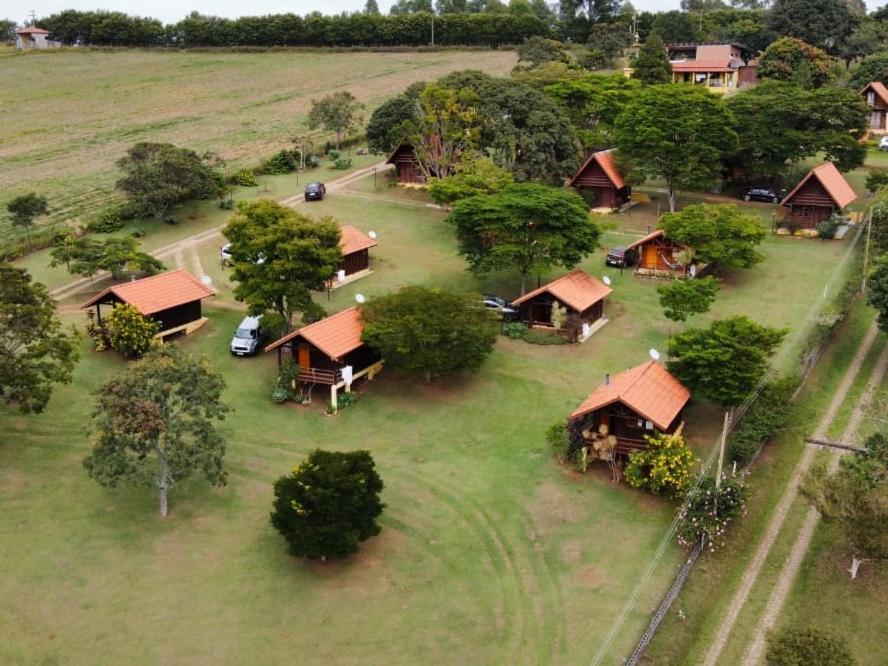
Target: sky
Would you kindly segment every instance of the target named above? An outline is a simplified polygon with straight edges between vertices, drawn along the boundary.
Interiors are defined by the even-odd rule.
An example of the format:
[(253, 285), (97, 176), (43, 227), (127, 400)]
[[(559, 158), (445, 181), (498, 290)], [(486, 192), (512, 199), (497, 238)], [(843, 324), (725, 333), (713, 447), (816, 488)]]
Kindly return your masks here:
[[(7, 17), (23, 24), (33, 9), (39, 18), (66, 9), (93, 10), (97, 9), (112, 10), (158, 18), (167, 23), (176, 22), (194, 10), (207, 14), (234, 18), (243, 15), (260, 15), (292, 12), (300, 15), (316, 11), (332, 14), (348, 11), (357, 11), (363, 8), (364, 0), (255, 0), (246, 3), (241, 0), (186, 0), (186, 4), (180, 0), (0, 0), (0, 18)], [(640, 10), (665, 10), (678, 8), (680, 0), (632, 0), (633, 6)], [(885, 4), (886, 0), (867, 0), (868, 9), (872, 10)], [(386, 13), (393, 0), (377, 0), (381, 10)]]

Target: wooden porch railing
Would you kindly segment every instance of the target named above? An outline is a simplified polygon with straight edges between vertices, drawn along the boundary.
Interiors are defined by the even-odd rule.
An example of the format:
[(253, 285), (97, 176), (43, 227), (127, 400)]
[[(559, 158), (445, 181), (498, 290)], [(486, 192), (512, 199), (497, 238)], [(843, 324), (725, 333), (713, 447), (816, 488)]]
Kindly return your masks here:
[(341, 371), (337, 370), (328, 370), (324, 369), (299, 367), (299, 371), (297, 377), (297, 381), (308, 383), (313, 383), (329, 385), (334, 385), (340, 383), (342, 379)]

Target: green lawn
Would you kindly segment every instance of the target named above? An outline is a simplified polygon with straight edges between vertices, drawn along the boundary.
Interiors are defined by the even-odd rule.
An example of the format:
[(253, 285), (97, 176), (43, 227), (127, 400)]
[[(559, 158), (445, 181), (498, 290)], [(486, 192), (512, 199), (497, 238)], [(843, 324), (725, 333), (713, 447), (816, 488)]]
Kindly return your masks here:
[[(235, 409), (224, 424), (231, 483), (220, 491), (195, 480), (174, 492), (169, 519), (159, 520), (150, 488), (102, 489), (86, 477), (80, 463), (88, 448), (89, 392), (123, 364), (112, 355), (86, 351), (72, 385), (58, 389), (45, 415), (25, 417), (3, 409), (0, 426), (15, 434), (0, 444), (0, 568), (0, 595), (17, 602), (0, 610), (0, 662), (90, 662), (100, 653), (106, 661), (240, 663), (248, 660), (359, 663), (573, 663), (589, 660), (606, 634), (671, 521), (672, 504), (613, 483), (601, 468), (582, 477), (553, 463), (543, 441), (547, 426), (566, 415), (605, 375), (644, 361), (651, 346), (662, 349), (670, 328), (660, 314), (654, 282), (602, 267), (604, 247), (582, 267), (614, 280), (608, 325), (582, 346), (539, 347), (502, 339), (478, 376), (429, 386), (402, 381), (388, 371), (361, 389), (361, 401), (333, 417), (324, 416), (322, 395), (309, 409), (275, 406), (267, 399), (274, 374), (274, 358), (234, 359), (227, 353), (230, 334), (242, 313), (230, 309), (231, 287), (218, 261), (218, 242), (208, 242), (194, 251), (219, 293), (219, 307), (208, 306), (209, 325), (181, 344), (190, 351), (206, 354), (228, 380), (226, 399)], [(317, 446), (335, 449), (370, 448), (386, 484), (382, 535), (368, 542), (359, 556), (343, 564), (308, 564), (290, 558), (268, 523), (272, 481)], [(517, 275), (503, 272), (478, 281), (465, 271), (442, 211), (426, 206), (421, 195), (390, 188), (371, 177), (300, 210), (378, 232), (380, 246), (371, 251), (373, 274), (320, 299), (331, 313), (354, 302), (356, 292), (373, 296), (412, 282), (515, 296)], [(763, 245), (768, 261), (748, 273), (730, 276), (710, 318), (744, 312), (765, 323), (797, 328), (823, 296), (847, 243), (772, 238)], [(610, 664), (628, 653), (683, 555), (671, 546), (614, 644)], [(704, 456), (717, 434), (721, 415), (713, 406), (696, 402), (686, 415), (692, 446)], [(651, 211), (638, 207), (631, 216), (615, 217), (603, 245), (618, 244), (643, 230)], [(791, 336), (787, 349), (788, 364), (798, 356)], [(83, 317), (66, 306), (66, 319), (82, 323)], [(196, 270), (193, 253), (182, 254), (186, 267)]]

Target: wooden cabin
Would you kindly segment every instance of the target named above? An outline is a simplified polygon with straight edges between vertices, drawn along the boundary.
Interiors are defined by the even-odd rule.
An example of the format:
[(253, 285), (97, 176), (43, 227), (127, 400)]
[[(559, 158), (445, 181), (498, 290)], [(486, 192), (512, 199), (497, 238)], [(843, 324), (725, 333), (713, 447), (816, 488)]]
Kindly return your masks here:
[(95, 308), (96, 323), (102, 324), (102, 305), (112, 309), (116, 304), (127, 304), (133, 307), (144, 316), (156, 322), (161, 327), (157, 337), (163, 338), (177, 334), (189, 334), (204, 324), (207, 320), (202, 314), (201, 300), (216, 295), (214, 291), (203, 284), (186, 270), (180, 269), (109, 287), (82, 305), (81, 309)]
[(875, 81), (869, 83), (861, 90), (861, 94), (869, 110), (868, 126), (870, 131), (877, 133), (886, 133), (888, 129), (888, 89), (882, 82)]
[(617, 437), (615, 452), (624, 455), (647, 446), (644, 435), (672, 434), (683, 426), (683, 411), (692, 396), (687, 388), (661, 365), (655, 361), (651, 360), (613, 376), (606, 376), (605, 381), (594, 390), (569, 417), (568, 424), (572, 447), (588, 446), (590, 440), (603, 433)]
[(782, 204), (787, 210), (787, 221), (799, 228), (811, 228), (828, 219), (835, 213), (841, 212), (844, 208), (857, 199), (857, 194), (832, 162), (826, 162), (811, 170), (802, 180), (784, 199)]
[(626, 250), (634, 250), (638, 256), (638, 265), (636, 272), (642, 275), (647, 275), (673, 277), (694, 277), (698, 271), (697, 265), (692, 261), (688, 262), (681, 254), (687, 253), (689, 248), (666, 237), (663, 229), (658, 229), (627, 246)]
[[(612, 289), (593, 277), (581, 270), (576, 270), (520, 297), (512, 302), (519, 308), (521, 320), (529, 326), (555, 332), (565, 336), (572, 342), (583, 342), (607, 322), (604, 307), (606, 297), (612, 293)], [(553, 307), (556, 302), (566, 309), (566, 315), (560, 327), (556, 328), (552, 318)]]
[(625, 183), (615, 164), (614, 155), (612, 150), (594, 152), (589, 156), (570, 181), (569, 186), (585, 192), (592, 192), (595, 196), (594, 207), (618, 209), (630, 200), (631, 190)]
[(279, 366), (291, 359), (298, 365), (299, 373), (296, 381), (304, 388), (309, 396), (316, 385), (330, 386), (330, 403), (336, 408), (338, 389), (343, 388), (350, 393), (353, 381), (365, 376), (371, 379), (381, 370), (382, 362), (379, 355), (362, 342), (363, 320), (357, 307), (351, 307), (336, 314), (305, 326), (284, 336), (266, 347), (265, 352), (277, 350)]
[(415, 150), (414, 146), (408, 143), (401, 143), (391, 154), (385, 163), (395, 166), (395, 178), (396, 182), (404, 184), (422, 184), (426, 183), (426, 176), (420, 166)]
[(366, 275), (370, 273), (369, 262), (369, 249), (377, 246), (377, 242), (351, 225), (342, 225), (341, 230), (340, 247), (343, 260), (332, 281), (331, 287), (340, 286)]

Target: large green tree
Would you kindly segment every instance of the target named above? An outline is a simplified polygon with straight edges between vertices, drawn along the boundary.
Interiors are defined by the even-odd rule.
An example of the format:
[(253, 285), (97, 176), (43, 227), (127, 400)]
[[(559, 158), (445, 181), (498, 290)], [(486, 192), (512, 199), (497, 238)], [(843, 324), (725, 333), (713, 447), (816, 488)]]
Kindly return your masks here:
[(648, 37), (639, 50), (638, 55), (632, 63), (633, 72), (632, 77), (646, 84), (662, 84), (669, 83), (672, 79), (672, 72), (666, 49), (666, 45), (656, 32)]
[(89, 476), (105, 487), (115, 487), (125, 481), (154, 485), (157, 489), (160, 515), (166, 517), (168, 510), (168, 492), (174, 485), (198, 473), (215, 485), (225, 485), (227, 475), (223, 467), (225, 444), (215, 425), (228, 411), (221, 398), (224, 382), (205, 359), (193, 359), (175, 345), (164, 345), (129, 365), (123, 373), (107, 382), (97, 390), (93, 421), (93, 449), (83, 461)]
[(863, 58), (859, 64), (851, 70), (850, 85), (856, 90), (861, 90), (868, 82), (878, 81), (884, 83), (888, 83), (888, 50), (882, 50)]
[(698, 41), (700, 36), (699, 29), (700, 22), (699, 18), (678, 10), (659, 12), (654, 15), (651, 27), (652, 34), (656, 34), (664, 43), (690, 43)]
[(364, 107), (350, 91), (337, 91), (319, 99), (311, 100), (311, 105), (308, 117), (308, 124), (311, 129), (321, 128), (334, 133), (336, 150), (340, 148), (342, 136), (355, 130), (362, 120), (361, 115)]
[(686, 321), (692, 315), (705, 313), (709, 310), (717, 295), (720, 288), (718, 280), (710, 275), (705, 277), (691, 280), (676, 280), (667, 285), (658, 287), (659, 300), (665, 316), (671, 320), (681, 322)]
[(447, 220), (456, 226), (460, 254), (468, 261), (470, 270), (477, 274), (500, 270), (517, 269), (521, 277), (521, 293), (525, 292), (528, 275), (541, 273), (555, 266), (573, 267), (597, 248), (601, 230), (589, 217), (587, 206), (580, 196), (572, 192), (536, 184), (515, 184), (494, 195), (473, 197), (456, 202)]
[(831, 76), (830, 67), (832, 60), (825, 51), (794, 37), (782, 37), (770, 44), (761, 55), (757, 75), (762, 79), (770, 79), (794, 83), (804, 88), (818, 88), (829, 82)]
[(383, 103), (373, 111), (368, 122), (365, 133), (368, 144), (368, 148), (371, 152), (388, 154), (394, 150), (405, 138), (407, 131), (405, 124), (414, 120), (419, 97), (426, 85), (424, 82), (417, 82), (408, 87), (403, 93), (391, 98)]
[(223, 189), (223, 178), (207, 164), (205, 160), (194, 151), (165, 143), (141, 142), (129, 148), (126, 155), (116, 163), (125, 174), (117, 182), (117, 188), (123, 191), (134, 204), (159, 219), (163, 217), (171, 206), (193, 199), (206, 199), (216, 197)]
[(24, 269), (0, 262), (0, 394), (7, 402), (15, 403), (22, 412), (41, 412), (50, 398), (54, 383), (70, 383), (74, 366), (79, 359), (78, 336), (74, 330), (64, 330), (56, 315), (55, 304), (44, 285), (33, 281), (31, 275)]
[(784, 338), (786, 331), (760, 325), (744, 316), (735, 316), (713, 322), (708, 328), (690, 328), (670, 338), (669, 351), (671, 357), (666, 366), (698, 396), (707, 398), (726, 406), (739, 404), (754, 388), (768, 369), (768, 361)]
[(235, 298), (247, 304), (252, 314), (260, 314), (268, 310), (276, 311), (289, 326), (295, 313), (301, 313), (310, 320), (322, 315), (322, 310), (312, 297), (312, 291), (322, 291), (342, 261), (339, 243), (341, 235), (338, 225), (330, 219), (314, 220), (272, 200), (263, 199), (256, 201), (239, 203), (237, 211), (222, 232), (230, 241), (231, 262), (233, 266), (232, 278), (237, 284), (234, 291)]
[(138, 240), (125, 235), (124, 237), (111, 237), (99, 240), (90, 237), (70, 238), (65, 239), (51, 251), (51, 266), (65, 265), (70, 273), (87, 277), (91, 277), (102, 271), (108, 271), (116, 280), (122, 277), (128, 272), (139, 272), (152, 275), (164, 269), (162, 262), (139, 249)]
[(857, 91), (842, 88), (826, 87), (816, 90), (805, 90), (793, 84), (775, 81), (766, 81), (753, 88), (741, 91), (730, 97), (727, 103), (735, 118), (739, 141), (739, 148), (731, 159), (731, 164), (750, 180), (761, 176), (775, 178), (791, 164), (822, 153), (842, 171), (848, 171), (862, 165), (867, 150), (860, 142), (867, 128), (868, 112)]
[(768, 236), (758, 216), (745, 212), (733, 204), (693, 204), (676, 213), (668, 213), (662, 217), (660, 226), (668, 238), (690, 247), (695, 259), (719, 268), (749, 268), (766, 258), (755, 248)]
[(800, 487), (801, 494), (818, 510), (825, 521), (838, 524), (852, 552), (852, 578), (856, 576), (858, 568), (863, 558), (888, 559), (888, 438), (881, 434), (874, 434), (865, 443), (864, 452), (842, 458), (838, 470), (831, 474), (824, 463), (816, 465), (806, 474)]
[(534, 36), (525, 39), (517, 48), (518, 62), (516, 69), (530, 69), (548, 62), (569, 62), (570, 58), (562, 42), (540, 36)]
[(480, 195), (494, 194), (513, 184), (514, 180), (510, 172), (496, 165), (490, 158), (475, 154), (469, 154), (463, 156), (455, 167), (453, 174), (443, 179), (435, 179), (429, 186), (429, 194), (436, 203), (443, 206), (448, 206), (460, 200)]
[(613, 146), (613, 128), (617, 117), (637, 93), (642, 85), (637, 80), (628, 78), (620, 74), (605, 75), (593, 74), (584, 74), (579, 77), (574, 76), (566, 77), (544, 88), (545, 93), (557, 103), (570, 120), (578, 137), (588, 149), (607, 148)]
[(362, 307), (364, 342), (379, 352), (386, 362), (386, 366), (405, 375), (429, 381), (442, 376), (477, 370), (491, 352), (497, 336), (497, 325), (490, 311), (483, 307), (478, 296), (412, 286), (403, 288), (395, 293), (372, 299)]
[(844, 41), (855, 27), (856, 21), (846, 0), (775, 0), (768, 15), (768, 26), (775, 34), (799, 38), (810, 44), (824, 49), (831, 53), (838, 53)]
[(615, 141), (621, 158), (636, 177), (660, 177), (665, 180), (668, 191), (669, 211), (675, 211), (677, 188), (704, 188), (714, 186), (722, 176), (724, 160), (736, 151), (737, 135), (734, 129), (734, 118), (724, 100), (714, 95), (703, 87), (678, 83), (647, 87), (639, 92), (626, 106), (615, 122)]
[(385, 506), (379, 498), (384, 486), (369, 451), (331, 452), (318, 449), (314, 451), (289, 474), (281, 477), (274, 483), (274, 499), (270, 522), (287, 539), (290, 555), (312, 559), (345, 558), (358, 551), (360, 542), (378, 534), (381, 529), (377, 521)]
[(6, 208), (14, 227), (30, 228), (35, 218), (45, 215), (49, 212), (49, 208), (46, 198), (35, 193), (31, 192), (14, 198), (7, 203)]

